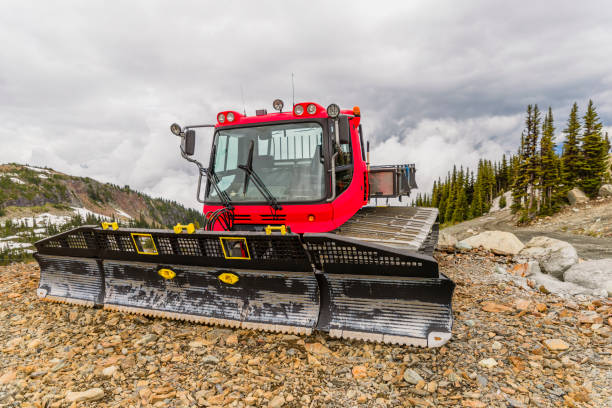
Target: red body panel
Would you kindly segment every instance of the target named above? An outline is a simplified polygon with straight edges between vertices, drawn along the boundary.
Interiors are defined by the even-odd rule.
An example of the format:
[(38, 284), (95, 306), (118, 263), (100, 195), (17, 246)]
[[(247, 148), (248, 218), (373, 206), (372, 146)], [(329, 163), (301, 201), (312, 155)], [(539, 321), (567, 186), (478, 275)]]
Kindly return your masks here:
[[(294, 233), (316, 233), (332, 231), (344, 223), (368, 202), (368, 192), (367, 167), (362, 157), (362, 148), (358, 128), (360, 120), (360, 116), (353, 116), (353, 111), (343, 109), (342, 114), (350, 115), (349, 119), (353, 164), (353, 177), (348, 187), (331, 202), (312, 204), (282, 204), (282, 210), (276, 212), (277, 217), (273, 220), (273, 211), (268, 204), (254, 205), (248, 205), (234, 204), (235, 224), (288, 225)], [(217, 128), (227, 125), (256, 124), (270, 123), (293, 119), (316, 118), (328, 118), (325, 108), (316, 104), (317, 112), (313, 115), (306, 114), (306, 107), (310, 102), (300, 103), (304, 106), (304, 114), (300, 116), (295, 116), (292, 111), (281, 113), (272, 113), (260, 116), (245, 116), (233, 111), (236, 119), (232, 123), (217, 124)], [(204, 205), (204, 213), (221, 208), (221, 205)], [(327, 185), (331, 184), (331, 175), (327, 179)], [(309, 220), (310, 216), (314, 216), (314, 220)], [(220, 228), (217, 223), (215, 229)]]

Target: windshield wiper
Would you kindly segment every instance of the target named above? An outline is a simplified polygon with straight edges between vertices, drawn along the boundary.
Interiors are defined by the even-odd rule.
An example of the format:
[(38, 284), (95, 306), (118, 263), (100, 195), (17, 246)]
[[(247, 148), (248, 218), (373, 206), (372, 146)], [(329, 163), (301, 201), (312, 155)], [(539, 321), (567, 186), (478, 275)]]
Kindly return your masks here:
[[(204, 203), (205, 201), (200, 198), (201, 190), (201, 186), (202, 176), (205, 176), (217, 193), (223, 205), (228, 208), (232, 209), (231, 201), (229, 197), (225, 191), (221, 191), (218, 185), (218, 179), (212, 168), (212, 164), (209, 169), (204, 168), (200, 162), (187, 156), (181, 146), (181, 156), (190, 162), (194, 163), (198, 166), (199, 170), (199, 178), (197, 192), (197, 198), (198, 202)], [(214, 163), (214, 159), (216, 154), (216, 145), (213, 149), (211, 163)]]
[(251, 139), (250, 144), (249, 151), (246, 165), (240, 165), (237, 167), (245, 171), (245, 179), (243, 189), (243, 194), (247, 194), (246, 193), (250, 179), (252, 178), (256, 187), (262, 195), (266, 200), (269, 206), (270, 205), (275, 211), (283, 209), (278, 203), (277, 199), (274, 196), (269, 190), (254, 170), (252, 166), (253, 158), (254, 145), (254, 141)]

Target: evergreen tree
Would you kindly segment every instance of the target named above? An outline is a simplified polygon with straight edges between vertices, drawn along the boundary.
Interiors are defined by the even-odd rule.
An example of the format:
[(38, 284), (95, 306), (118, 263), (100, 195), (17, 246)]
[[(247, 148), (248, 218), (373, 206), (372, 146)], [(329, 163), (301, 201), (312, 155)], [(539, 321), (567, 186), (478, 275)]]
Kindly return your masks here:
[(555, 152), (555, 141), (553, 116), (550, 106), (542, 127), (542, 136), (540, 144), (540, 182), (541, 200), (542, 204), (540, 210), (540, 214), (552, 214), (557, 205), (553, 189), (559, 184), (558, 166), (557, 162), (558, 158)]
[(583, 160), (580, 172), (581, 179), (580, 185), (586, 194), (592, 198), (596, 196), (603, 181), (607, 165), (607, 142), (601, 135), (602, 125), (593, 105), (592, 99), (590, 100), (585, 114), (583, 118), (583, 130), (581, 151)]
[[(525, 133), (523, 132), (519, 149), (514, 161), (514, 169), (512, 189), (512, 195), (513, 201), (511, 207), (512, 213), (516, 214), (523, 210), (523, 202), (527, 194), (527, 188), (528, 182), (527, 178), (525, 152), (526, 140)], [(531, 114), (530, 109), (528, 109), (528, 113)]]
[(445, 222), (451, 222), (455, 207), (456, 197), (457, 197), (456, 193), (456, 187), (457, 175), (456, 166), (454, 166), (451, 180), (449, 188), (449, 194), (445, 211), (445, 215), (444, 218)]
[(574, 103), (570, 112), (566, 129), (562, 130), (566, 135), (566, 139), (563, 146), (562, 163), (563, 172), (562, 175), (562, 181), (564, 185), (564, 190), (568, 191), (576, 186), (580, 172), (583, 167), (582, 159), (583, 157), (580, 150), (580, 124), (578, 118), (578, 108), (577, 103)]

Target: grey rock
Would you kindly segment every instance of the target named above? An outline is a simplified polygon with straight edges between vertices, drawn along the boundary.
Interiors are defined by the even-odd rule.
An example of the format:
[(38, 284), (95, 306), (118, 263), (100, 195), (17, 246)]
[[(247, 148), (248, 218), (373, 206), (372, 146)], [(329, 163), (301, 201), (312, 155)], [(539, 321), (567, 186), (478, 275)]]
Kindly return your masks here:
[(530, 276), (534, 274), (538, 274), (541, 273), (541, 269), (538, 261), (528, 261), (527, 264), (527, 269), (525, 277), (526, 276)]
[(564, 273), (564, 278), (566, 282), (570, 282), (588, 288), (596, 290), (601, 295), (603, 290), (607, 291), (607, 296), (612, 296), (612, 259), (600, 259), (596, 260), (587, 261), (574, 265)]
[(462, 251), (467, 251), (472, 250), (472, 246), (468, 244), (463, 241), (459, 241), (455, 246), (456, 249)]
[(504, 267), (500, 265), (496, 265), (495, 270), (495, 272), (501, 274), (505, 274), (507, 271), (508, 270)]
[(100, 388), (93, 388), (86, 391), (80, 392), (74, 392), (70, 391), (67, 393), (65, 398), (67, 402), (77, 402), (96, 401), (104, 398), (104, 391)]
[(457, 240), (454, 236), (449, 233), (445, 231), (440, 231), (438, 239), (437, 247), (439, 250), (450, 251), (454, 250), (456, 245), (458, 241)]
[(494, 253), (502, 255), (516, 255), (522, 250), (524, 246), (520, 240), (512, 233), (504, 231), (485, 231), (477, 235), (465, 239), (459, 242), (459, 244), (466, 244), (472, 247), (481, 247)]
[(204, 364), (215, 364), (219, 362), (219, 359), (216, 357), (212, 355), (206, 355), (208, 356), (204, 356), (200, 361)]
[(542, 274), (535, 274), (529, 277), (535, 281), (537, 287), (543, 286), (550, 292), (557, 295), (577, 295), (581, 294), (586, 295), (591, 295), (593, 290), (575, 284), (570, 282), (564, 282), (557, 279), (549, 275), (540, 273)]
[(577, 252), (573, 246), (567, 242), (543, 236), (539, 236), (531, 239), (526, 245), (524, 249), (520, 251), (518, 257), (530, 259), (538, 261), (540, 267), (542, 271), (559, 279), (563, 279), (563, 273), (573, 265), (578, 262), (578, 256)]
[(137, 341), (134, 343), (137, 345), (144, 345), (153, 342), (157, 340), (158, 336), (155, 334), (150, 333), (142, 337)]
[(479, 374), (476, 376), (476, 380), (478, 384), (481, 388), (485, 388), (486, 387), (488, 383), (488, 379), (486, 377)]
[(612, 197), (612, 184), (605, 184), (600, 187), (598, 194), (601, 197)]
[(567, 197), (571, 205), (573, 205), (588, 202), (588, 198), (583, 191), (576, 187), (575, 187), (567, 193)]
[(526, 405), (521, 402), (509, 397), (507, 399), (508, 404), (513, 408), (526, 408)]
[(41, 377), (47, 374), (47, 371), (45, 370), (41, 370), (33, 372), (28, 376), (33, 379)]
[(419, 381), (423, 381), (423, 379), (417, 372), (409, 368), (404, 371), (403, 377), (405, 381), (411, 384), (416, 385)]

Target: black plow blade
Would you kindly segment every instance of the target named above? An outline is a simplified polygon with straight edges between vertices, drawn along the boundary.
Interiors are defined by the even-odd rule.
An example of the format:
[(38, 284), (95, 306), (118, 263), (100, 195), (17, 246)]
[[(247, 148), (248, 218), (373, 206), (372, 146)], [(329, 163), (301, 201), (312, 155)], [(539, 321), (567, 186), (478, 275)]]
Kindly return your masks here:
[(36, 258), (42, 268), (38, 296), (43, 299), (153, 316), (235, 327), (309, 335), (314, 330), (324, 331), (335, 337), (430, 347), (440, 346), (450, 339), (452, 324), (451, 302), (454, 283), (439, 272), (437, 262), (430, 255), (352, 239), (333, 234), (267, 234), (258, 232), (202, 232), (176, 234), (170, 231), (133, 229), (105, 230), (92, 226), (85, 226), (37, 242)]

